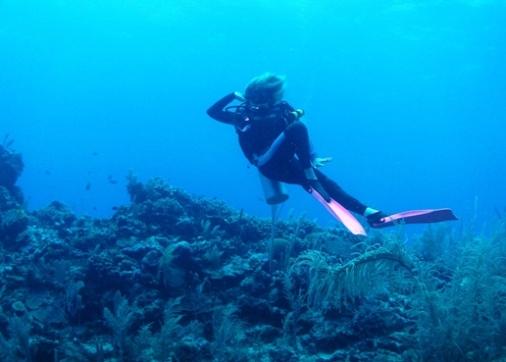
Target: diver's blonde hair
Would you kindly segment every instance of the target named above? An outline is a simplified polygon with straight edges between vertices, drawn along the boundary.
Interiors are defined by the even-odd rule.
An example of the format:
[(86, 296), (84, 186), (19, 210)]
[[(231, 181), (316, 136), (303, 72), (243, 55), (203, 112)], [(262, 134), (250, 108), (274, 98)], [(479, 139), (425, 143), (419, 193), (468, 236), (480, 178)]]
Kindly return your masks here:
[(247, 84), (244, 96), (250, 102), (254, 104), (274, 104), (280, 101), (283, 97), (284, 91), (285, 77), (268, 72), (267, 72), (255, 77)]

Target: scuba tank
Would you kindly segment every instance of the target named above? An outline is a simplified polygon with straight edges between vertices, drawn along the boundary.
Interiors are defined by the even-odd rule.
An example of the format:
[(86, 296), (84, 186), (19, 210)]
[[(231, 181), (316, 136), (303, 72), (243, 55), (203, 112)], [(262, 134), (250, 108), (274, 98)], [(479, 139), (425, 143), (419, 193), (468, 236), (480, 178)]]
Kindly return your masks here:
[(266, 202), (270, 205), (274, 205), (282, 203), (286, 201), (290, 197), (286, 192), (284, 185), (279, 181), (272, 180), (268, 178), (259, 172), (260, 181), (263, 189)]

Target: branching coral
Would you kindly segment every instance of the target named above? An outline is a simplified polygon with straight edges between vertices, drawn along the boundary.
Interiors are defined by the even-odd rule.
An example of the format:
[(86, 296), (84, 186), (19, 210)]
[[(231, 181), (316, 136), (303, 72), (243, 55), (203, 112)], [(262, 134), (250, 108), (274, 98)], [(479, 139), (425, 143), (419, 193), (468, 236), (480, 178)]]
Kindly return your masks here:
[(456, 251), (457, 266), (452, 272), (450, 281), (444, 284), (430, 272), (424, 273), (420, 279), (419, 295), (414, 300), (416, 317), (418, 324), (418, 337), (421, 355), (424, 360), (439, 361), (489, 361), (501, 354), (501, 348), (506, 348), (506, 339), (504, 335), (506, 323), (506, 278), (503, 265), (506, 258), (506, 249), (502, 243), (494, 243), (487, 239), (476, 238), (464, 245), (460, 251)]

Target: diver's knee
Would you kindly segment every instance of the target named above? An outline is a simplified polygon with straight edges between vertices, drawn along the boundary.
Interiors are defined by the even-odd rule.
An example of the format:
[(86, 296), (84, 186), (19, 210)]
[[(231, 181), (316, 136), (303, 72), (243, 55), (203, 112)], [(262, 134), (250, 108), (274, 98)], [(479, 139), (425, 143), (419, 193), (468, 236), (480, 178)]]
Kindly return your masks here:
[(285, 133), (287, 136), (301, 134), (307, 134), (307, 128), (305, 124), (298, 120), (293, 122), (285, 129)]

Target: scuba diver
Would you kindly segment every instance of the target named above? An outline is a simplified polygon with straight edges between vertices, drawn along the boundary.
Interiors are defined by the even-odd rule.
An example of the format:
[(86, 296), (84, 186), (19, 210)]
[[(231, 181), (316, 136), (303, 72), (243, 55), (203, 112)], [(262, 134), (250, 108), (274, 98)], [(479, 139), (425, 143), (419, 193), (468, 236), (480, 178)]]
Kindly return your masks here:
[[(243, 95), (238, 92), (230, 93), (219, 100), (207, 110), (207, 114), (215, 120), (234, 126), (238, 136), (241, 149), (249, 162), (258, 168), (268, 204), (275, 205), (283, 202), (289, 197), (283, 190), (282, 183), (297, 184), (301, 186), (327, 208), (330, 213), (339, 220), (355, 235), (365, 235), (363, 228), (350, 212), (364, 216), (372, 227), (390, 226), (396, 220), (409, 221), (409, 217), (414, 217), (410, 222), (416, 222), (421, 215), (397, 214), (399, 218), (390, 220), (382, 211), (366, 205), (345, 192), (338, 184), (318, 169), (329, 162), (331, 158), (320, 158), (312, 151), (306, 125), (301, 120), (305, 111), (293, 107), (283, 99), (284, 91), (284, 78), (271, 73), (265, 73), (252, 79), (248, 84)], [(432, 212), (435, 210), (419, 210), (418, 212)], [(231, 105), (234, 101), (238, 105)]]
[[(248, 161), (259, 169), (264, 186), (272, 181), (275, 189), (280, 189), (278, 182), (301, 185), (308, 192), (316, 190), (327, 203), (334, 199), (348, 210), (366, 217), (371, 224), (386, 216), (381, 211), (367, 206), (348, 194), (335, 182), (318, 169), (330, 161), (330, 158), (319, 158), (312, 152), (307, 127), (301, 120), (304, 113), (302, 109), (296, 109), (283, 100), (284, 90), (284, 78), (270, 73), (266, 73), (252, 79), (247, 86), (243, 97), (239, 92), (230, 93), (218, 101), (207, 110), (207, 114), (215, 120), (234, 126), (239, 138), (239, 142), (242, 150)], [(289, 197), (285, 193), (281, 191), (267, 197), (267, 203), (276, 204), (284, 201)], [(234, 101), (240, 101), (238, 106), (229, 106)]]

